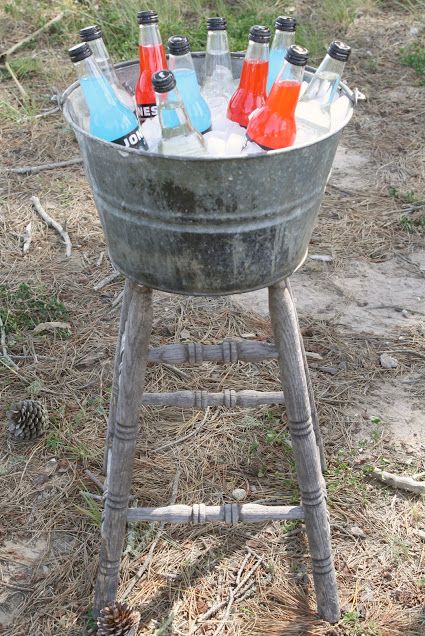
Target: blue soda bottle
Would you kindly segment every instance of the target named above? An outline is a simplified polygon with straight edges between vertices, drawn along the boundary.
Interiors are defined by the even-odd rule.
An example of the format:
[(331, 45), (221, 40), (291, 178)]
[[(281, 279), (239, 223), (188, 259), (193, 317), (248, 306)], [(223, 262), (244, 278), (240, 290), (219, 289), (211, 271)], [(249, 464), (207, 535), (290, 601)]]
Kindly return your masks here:
[(177, 87), (182, 98), (192, 126), (200, 133), (204, 133), (210, 130), (211, 126), (211, 114), (207, 103), (201, 94), (190, 50), (190, 46), (187, 37), (181, 36), (175, 36), (168, 39), (169, 60), (168, 63), (169, 68), (173, 73), (177, 83)]
[(138, 121), (134, 113), (118, 99), (111, 85), (102, 73), (93, 56), (88, 43), (84, 42), (69, 49), (69, 55), (76, 68), (84, 98), (89, 111), (89, 130), (91, 134), (104, 140), (130, 148), (149, 149), (140, 130)]
[(288, 48), (295, 43), (296, 20), (294, 18), (285, 16), (279, 16), (275, 22), (275, 27), (276, 29), (270, 52), (269, 61), (269, 67), (267, 83), (267, 95), (271, 90), (272, 86), (285, 61), (285, 58)]

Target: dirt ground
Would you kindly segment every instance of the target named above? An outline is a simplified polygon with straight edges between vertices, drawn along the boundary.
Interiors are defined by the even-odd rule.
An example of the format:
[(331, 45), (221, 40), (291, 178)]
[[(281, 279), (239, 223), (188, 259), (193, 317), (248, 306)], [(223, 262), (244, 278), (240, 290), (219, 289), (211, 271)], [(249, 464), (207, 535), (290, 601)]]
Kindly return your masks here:
[[(224, 609), (205, 621), (197, 633), (238, 635), (419, 636), (425, 634), (425, 506), (422, 498), (381, 485), (369, 477), (372, 466), (406, 475), (424, 474), (425, 289), (424, 206), (425, 196), (425, 93), (412, 70), (397, 63), (400, 47), (425, 36), (425, 24), (415, 15), (386, 8), (359, 14), (346, 35), (354, 50), (346, 76), (351, 86), (358, 86), (367, 96), (344, 134), (310, 247), (310, 259), (292, 279), (312, 374), (329, 466), (326, 474), (333, 543), (343, 617), (333, 628), (316, 618), (306, 536), (299, 523), (178, 528), (141, 525), (129, 529), (118, 596), (142, 612), (139, 634), (190, 635), (198, 618), (218, 601), (228, 599), (238, 574), (253, 571), (246, 593), (234, 603), (223, 626)], [(12, 636), (77, 636), (92, 624), (90, 610), (97, 564), (100, 506), (81, 492), (101, 493), (85, 471), (100, 477), (122, 278), (96, 290), (96, 285), (111, 273), (99, 221), (82, 168), (76, 167), (24, 176), (3, 172), (0, 187), (0, 311), (7, 328), (5, 345), (16, 369), (0, 359), (0, 418), (14, 401), (26, 398), (40, 399), (48, 408), (51, 428), (33, 444), (17, 444), (1, 431), (0, 496), (0, 632)], [(247, 501), (289, 504), (299, 501), (285, 416), (278, 407), (228, 411), (211, 408), (205, 421), (202, 412), (144, 407), (132, 494), (141, 506), (167, 503), (177, 482), (177, 502), (218, 504), (231, 501), (234, 488), (244, 488)], [(221, 342), (226, 336), (271, 339), (264, 291), (225, 299), (195, 299), (156, 294), (152, 346), (182, 341)], [(148, 367), (147, 391), (193, 388), (279, 390), (277, 364), (273, 362), (224, 366), (203, 363), (203, 368), (160, 365)], [(32, 165), (76, 157), (79, 149), (59, 113), (2, 124), (3, 166)], [(32, 213), (29, 197), (37, 195), (48, 212), (67, 226), (74, 247), (68, 260), (57, 236)], [(22, 258), (18, 240), (31, 220), (33, 239), (28, 254)], [(34, 333), (34, 326), (49, 319), (69, 323), (65, 329)], [(152, 562), (140, 579), (133, 580), (155, 541)], [(397, 368), (384, 369), (379, 361), (384, 352), (397, 359)], [(187, 442), (156, 450), (194, 430), (200, 428)], [(11, 80), (2, 82), (5, 96), (16, 90)], [(315, 259), (318, 254), (332, 257), (330, 263)]]

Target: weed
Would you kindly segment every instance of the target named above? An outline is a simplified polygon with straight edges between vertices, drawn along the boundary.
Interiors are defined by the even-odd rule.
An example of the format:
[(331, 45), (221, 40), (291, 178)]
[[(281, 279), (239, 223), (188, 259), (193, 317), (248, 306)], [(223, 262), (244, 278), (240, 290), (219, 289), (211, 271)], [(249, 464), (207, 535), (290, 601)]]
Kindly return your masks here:
[[(22, 282), (14, 292), (5, 285), (0, 285), (0, 316), (2, 320), (7, 334), (13, 333), (18, 334), (33, 328), (38, 324), (42, 322), (53, 321), (64, 321), (68, 319), (69, 314), (62, 302), (59, 301), (58, 297), (42, 290), (37, 290)], [(64, 332), (62, 336), (68, 336)]]
[(417, 42), (407, 47), (401, 49), (401, 63), (413, 69), (419, 77), (421, 85), (425, 85), (425, 48), (423, 44)]
[(409, 217), (405, 215), (402, 215), (399, 222), (403, 230), (411, 234), (416, 233), (420, 233), (425, 227), (425, 216), (421, 216), (415, 219), (416, 218)]
[(95, 526), (96, 528), (100, 528), (101, 524), (101, 510), (98, 504), (86, 494), (82, 492), (81, 495), (85, 501), (86, 507), (75, 506), (77, 510), (88, 518), (91, 524)]

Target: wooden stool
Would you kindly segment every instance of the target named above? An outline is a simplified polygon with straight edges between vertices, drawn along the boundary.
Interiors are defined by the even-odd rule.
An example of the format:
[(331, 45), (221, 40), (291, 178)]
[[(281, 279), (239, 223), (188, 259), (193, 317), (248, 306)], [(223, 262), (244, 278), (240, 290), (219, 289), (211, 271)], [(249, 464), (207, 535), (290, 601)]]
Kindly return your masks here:
[[(218, 345), (180, 344), (163, 346), (149, 351), (152, 317), (152, 291), (127, 280), (125, 284), (114, 370), (114, 377), (108, 425), (105, 458), (107, 475), (104, 514), (101, 531), (102, 538), (95, 596), (95, 615), (102, 608), (115, 601), (127, 521), (152, 521), (202, 523), (213, 521), (223, 521), (229, 524), (273, 520), (304, 519), (309, 544), (318, 610), (321, 617), (330, 622), (339, 621), (340, 613), (326, 502), (326, 487), (322, 473), (325, 463), (314, 398), (296, 312), (288, 280), (269, 287), (269, 309), (276, 346), (267, 343), (231, 341)], [(235, 503), (212, 507), (204, 504), (166, 506), (158, 508), (128, 508), (138, 430), (141, 402), (147, 404), (187, 406), (197, 408), (221, 405), (246, 407), (266, 403), (285, 403), (301, 497), (302, 506), (268, 506)], [(283, 392), (224, 391), (220, 393), (209, 393), (205, 391), (187, 391), (159, 394), (143, 394), (147, 360), (177, 364), (182, 362), (199, 363), (204, 360), (224, 362), (253, 361), (278, 357)]]

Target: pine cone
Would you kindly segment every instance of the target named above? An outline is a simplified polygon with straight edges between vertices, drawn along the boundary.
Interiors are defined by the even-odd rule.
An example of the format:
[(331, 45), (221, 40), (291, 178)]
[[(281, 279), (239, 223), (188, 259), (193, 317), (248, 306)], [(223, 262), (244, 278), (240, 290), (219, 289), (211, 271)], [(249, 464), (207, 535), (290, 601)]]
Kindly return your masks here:
[(98, 631), (96, 636), (136, 636), (140, 620), (140, 613), (132, 609), (124, 603), (117, 602), (112, 606), (101, 609), (100, 616), (97, 620)]
[(15, 403), (7, 414), (8, 431), (19, 441), (30, 440), (40, 436), (46, 428), (48, 424), (48, 416), (46, 408), (40, 402), (31, 400), (23, 400)]

